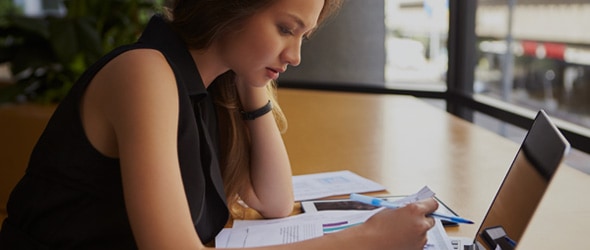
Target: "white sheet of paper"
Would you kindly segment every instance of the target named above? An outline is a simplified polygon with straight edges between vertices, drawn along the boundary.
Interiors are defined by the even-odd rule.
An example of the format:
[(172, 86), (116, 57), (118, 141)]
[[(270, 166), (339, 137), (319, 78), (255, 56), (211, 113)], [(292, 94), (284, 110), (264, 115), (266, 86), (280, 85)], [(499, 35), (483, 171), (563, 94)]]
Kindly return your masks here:
[(394, 201), (390, 201), (389, 203), (396, 205), (402, 206), (415, 202), (425, 199), (435, 197), (435, 193), (427, 186), (425, 186), (417, 192), (415, 193), (402, 198)]
[(380, 191), (385, 190), (385, 187), (380, 184), (347, 170), (343, 171), (325, 172), (321, 173), (293, 176), (294, 197), (296, 201), (315, 199), (338, 195), (343, 195), (353, 193), (358, 193)]
[(300, 223), (295, 224), (277, 224), (267, 225), (249, 226), (247, 229), (247, 236), (244, 243), (244, 247), (252, 247), (273, 245), (286, 244), (305, 240), (323, 236), (323, 229), (321, 224), (317, 223)]
[[(327, 233), (335, 232), (364, 222), (377, 211), (362, 211), (324, 211), (321, 213), (305, 214), (305, 213), (278, 219), (256, 220), (235, 220), (231, 229), (226, 228), (219, 233), (216, 237), (216, 247), (238, 248), (256, 246), (263, 246), (280, 244), (318, 237), (322, 236)], [(303, 238), (300, 233), (298, 240), (294, 237), (285, 239), (280, 230), (286, 230), (286, 228), (295, 229), (305, 231)], [(302, 225), (307, 225), (299, 229)]]
[[(319, 237), (323, 235), (335, 232), (363, 223), (375, 213), (385, 208), (381, 208), (374, 210), (352, 210), (322, 211), (315, 213), (300, 214), (280, 219), (258, 220), (238, 220), (234, 221), (234, 227), (230, 229), (224, 229), (216, 238), (216, 247), (233, 248), (264, 246), (289, 243)], [(437, 219), (434, 227), (427, 232), (428, 242), (424, 249), (431, 250), (448, 250), (453, 249), (449, 238), (445, 231), (441, 221)]]
[(446, 232), (442, 223), (439, 219), (435, 219), (436, 222), (434, 227), (430, 229), (427, 233), (427, 243), (423, 250), (452, 250), (454, 249), (452, 245), (449, 237)]

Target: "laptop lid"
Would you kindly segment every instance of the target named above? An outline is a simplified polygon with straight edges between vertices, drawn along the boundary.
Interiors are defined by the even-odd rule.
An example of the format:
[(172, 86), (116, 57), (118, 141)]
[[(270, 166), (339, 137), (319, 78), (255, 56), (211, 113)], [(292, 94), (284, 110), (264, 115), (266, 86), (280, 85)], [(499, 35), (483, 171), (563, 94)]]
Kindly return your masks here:
[[(568, 142), (542, 109), (537, 115), (511, 165), (478, 230), (475, 240), (488, 249), (493, 249), (486, 242), (486, 237), (481, 235), (487, 228), (489, 232), (494, 232), (493, 228), (499, 228), (503, 230), (510, 240), (517, 244), (521, 238), (544, 194), (552, 178), (570, 147)], [(497, 244), (496, 241), (490, 244)]]

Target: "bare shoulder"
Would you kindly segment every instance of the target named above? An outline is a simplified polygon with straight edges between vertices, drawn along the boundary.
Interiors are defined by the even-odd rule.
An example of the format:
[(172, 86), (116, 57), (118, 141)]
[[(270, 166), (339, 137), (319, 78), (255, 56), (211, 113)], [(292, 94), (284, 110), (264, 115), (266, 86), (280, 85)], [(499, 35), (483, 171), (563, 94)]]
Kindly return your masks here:
[[(100, 71), (98, 76), (104, 76), (112, 85), (123, 85), (120, 87), (123, 87), (135, 84), (139, 84), (145, 87), (152, 82), (166, 80), (163, 82), (159, 82), (161, 86), (168, 82), (174, 83), (174, 75), (172, 70), (166, 59), (162, 53), (156, 50), (150, 49), (135, 49), (123, 53), (113, 59)], [(108, 85), (108, 87), (117, 87)]]
[(139, 108), (145, 104), (154, 103), (161, 105), (165, 103), (177, 102), (177, 88), (174, 74), (164, 55), (158, 51), (151, 49), (135, 49), (123, 53), (115, 58), (104, 67), (97, 75), (93, 81), (97, 81), (100, 89), (98, 92), (106, 99), (111, 100), (115, 105), (114, 109), (119, 109), (121, 105)]
[[(123, 138), (131, 135), (135, 132), (140, 133), (152, 133), (164, 127), (175, 129), (178, 109), (178, 94), (174, 74), (165, 57), (158, 51), (150, 49), (137, 49), (125, 52), (111, 60), (97, 73), (86, 91), (81, 104), (81, 113), (84, 128), (89, 139), (95, 148), (106, 155), (114, 157), (119, 155), (120, 146), (117, 142), (121, 143)], [(136, 141), (139, 137), (124, 139), (130, 143)], [(165, 134), (157, 133), (158, 136), (166, 136)], [(173, 134), (167, 135), (172, 138)]]
[(138, 49), (125, 52), (113, 60), (105, 69), (105, 76), (110, 79), (105, 85), (114, 92), (108, 94), (113, 95), (117, 105), (111, 107), (111, 111), (115, 114), (120, 112), (121, 118), (126, 119), (129, 115), (138, 116), (142, 114), (156, 118), (169, 119), (168, 114), (177, 114), (178, 95), (176, 81), (174, 74), (164, 55), (158, 51), (150, 49)]

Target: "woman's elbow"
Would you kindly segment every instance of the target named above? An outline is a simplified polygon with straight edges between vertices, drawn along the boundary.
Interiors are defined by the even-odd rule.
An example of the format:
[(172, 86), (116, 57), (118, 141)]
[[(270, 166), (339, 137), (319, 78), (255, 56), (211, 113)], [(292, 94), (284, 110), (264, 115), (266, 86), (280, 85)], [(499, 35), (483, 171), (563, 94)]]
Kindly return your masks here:
[(263, 217), (268, 218), (279, 218), (286, 217), (292, 214), (294, 209), (294, 203), (291, 199), (291, 202), (285, 202), (281, 204), (278, 204), (269, 209), (265, 209), (261, 211), (259, 211)]

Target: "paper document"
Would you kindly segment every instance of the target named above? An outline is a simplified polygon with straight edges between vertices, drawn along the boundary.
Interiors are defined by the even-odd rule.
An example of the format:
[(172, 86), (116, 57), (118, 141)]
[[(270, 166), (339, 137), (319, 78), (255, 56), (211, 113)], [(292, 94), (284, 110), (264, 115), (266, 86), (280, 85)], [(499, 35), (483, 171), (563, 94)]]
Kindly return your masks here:
[(435, 219), (435, 223), (434, 227), (430, 229), (427, 233), (427, 243), (424, 248), (426, 250), (453, 250), (454, 248), (449, 237), (448, 236), (440, 219)]
[(373, 181), (358, 175), (350, 171), (344, 171), (326, 172), (322, 173), (293, 176), (293, 185), (295, 201), (300, 201), (321, 198), (338, 195), (344, 195), (352, 193), (358, 193), (380, 191), (385, 190), (385, 187)]
[(264, 246), (271, 245), (286, 244), (305, 240), (322, 236), (323, 234), (323, 229), (321, 224), (315, 223), (305, 223), (301, 224), (283, 224), (265, 225), (251, 226), (247, 228), (248, 232), (248, 236), (244, 243), (244, 247)]
[(399, 199), (398, 199), (394, 201), (389, 201), (390, 205), (391, 204), (402, 206), (425, 199), (429, 198), (433, 198), (435, 194), (428, 186), (424, 186), (423, 188), (418, 191), (418, 192)]
[[(235, 248), (263, 246), (285, 244), (310, 239), (339, 231), (362, 224), (373, 215), (385, 208), (380, 208), (372, 210), (328, 210), (311, 213), (304, 213), (279, 219), (257, 220), (235, 220), (231, 229), (225, 229), (216, 236), (216, 248)], [(440, 220), (435, 218), (436, 225), (427, 232), (428, 241), (424, 248), (428, 250), (449, 250), (453, 249), (451, 242)], [(405, 205), (413, 200), (419, 200), (434, 196), (434, 193), (426, 187), (403, 201)]]
[[(234, 228), (226, 228), (216, 236), (216, 248), (239, 248), (265, 246), (284, 244), (320, 237), (326, 234), (333, 233), (362, 223), (375, 213), (382, 209), (369, 211), (325, 211), (309, 214), (303, 214), (283, 219), (263, 220), (243, 220), (235, 221)], [(428, 240), (424, 248), (430, 250), (449, 250), (453, 249), (450, 239), (448, 237), (440, 220), (436, 219), (436, 223), (434, 227), (429, 230), (427, 234)]]
[(248, 247), (273, 245), (290, 243), (322, 236), (326, 234), (336, 232), (363, 223), (377, 211), (326, 211), (325, 213), (301, 214), (278, 219), (256, 220), (235, 220), (231, 229), (226, 228), (216, 236), (216, 247), (239, 248)]

